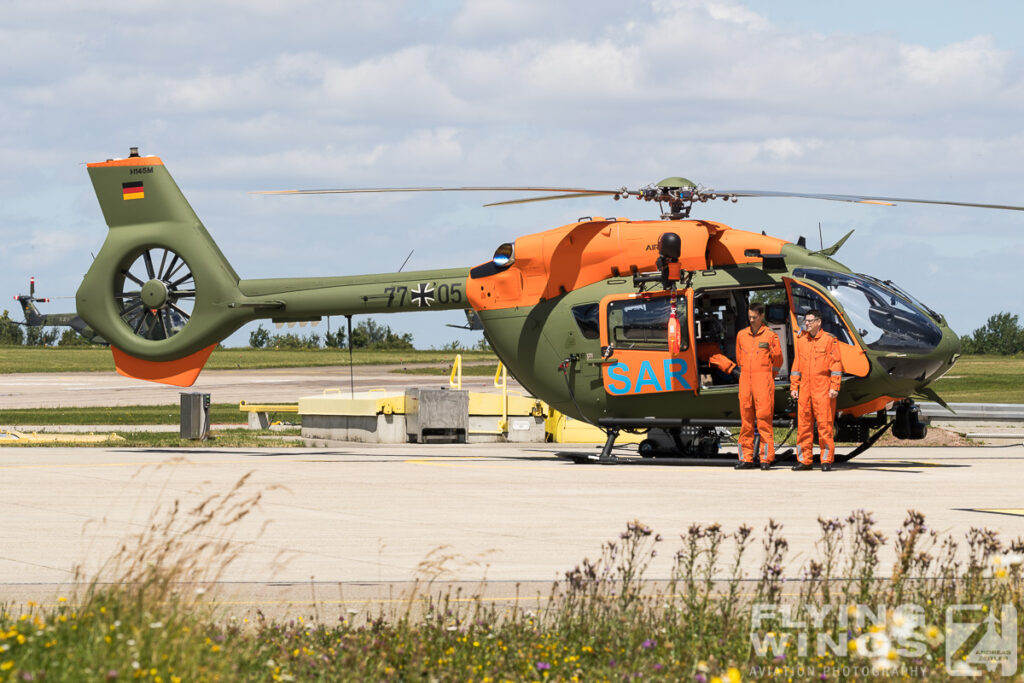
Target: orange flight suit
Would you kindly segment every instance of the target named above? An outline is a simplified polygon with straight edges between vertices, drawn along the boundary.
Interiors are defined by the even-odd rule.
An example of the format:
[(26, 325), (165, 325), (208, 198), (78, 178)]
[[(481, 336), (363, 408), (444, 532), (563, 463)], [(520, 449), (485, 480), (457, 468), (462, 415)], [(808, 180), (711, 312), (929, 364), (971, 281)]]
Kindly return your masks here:
[(708, 364), (727, 374), (731, 373), (736, 366), (729, 358), (722, 353), (723, 350), (720, 343), (715, 341), (702, 341), (697, 344), (697, 354), (699, 362)]
[(830, 333), (820, 330), (817, 337), (812, 337), (805, 331), (800, 332), (795, 341), (795, 355), (791, 375), (791, 389), (798, 389), (798, 436), (797, 457), (802, 464), (809, 465), (813, 463), (813, 422), (817, 422), (821, 464), (831, 464), (834, 459), (833, 423), (836, 411), (836, 398), (829, 398), (829, 390), (840, 390), (842, 366), (838, 342)]
[(774, 375), (782, 363), (782, 352), (778, 336), (764, 324), (756, 335), (752, 334), (749, 326), (737, 333), (736, 344), (737, 362), (740, 368), (739, 399), (742, 424), (738, 441), (740, 461), (753, 462), (755, 421), (760, 438), (760, 458), (762, 463), (772, 463), (774, 459), (773, 417), (774, 409)]

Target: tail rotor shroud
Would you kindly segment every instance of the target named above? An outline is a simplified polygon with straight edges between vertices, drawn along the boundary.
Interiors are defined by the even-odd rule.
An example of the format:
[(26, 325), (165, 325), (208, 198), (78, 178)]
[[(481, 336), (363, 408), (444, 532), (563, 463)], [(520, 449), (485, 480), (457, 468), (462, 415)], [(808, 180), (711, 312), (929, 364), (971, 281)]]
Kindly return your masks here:
[(181, 255), (168, 248), (153, 247), (145, 249), (129, 266), (122, 268), (113, 295), (120, 305), (120, 318), (131, 330), (133, 334), (143, 339), (155, 341), (168, 339), (182, 331), (192, 316), (196, 300), (197, 289), (192, 269)]

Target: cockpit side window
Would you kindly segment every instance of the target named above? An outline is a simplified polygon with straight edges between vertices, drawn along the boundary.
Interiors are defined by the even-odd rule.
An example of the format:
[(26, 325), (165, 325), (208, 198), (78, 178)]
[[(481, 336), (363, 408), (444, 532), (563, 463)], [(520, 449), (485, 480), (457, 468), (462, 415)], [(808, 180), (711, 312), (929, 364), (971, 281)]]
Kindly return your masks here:
[(853, 344), (847, 329), (839, 315), (831, 305), (816, 292), (811, 289), (793, 281), (791, 289), (794, 312), (800, 325), (803, 326), (803, 316), (808, 310), (815, 309), (821, 313), (822, 329), (836, 337), (838, 341), (848, 344)]

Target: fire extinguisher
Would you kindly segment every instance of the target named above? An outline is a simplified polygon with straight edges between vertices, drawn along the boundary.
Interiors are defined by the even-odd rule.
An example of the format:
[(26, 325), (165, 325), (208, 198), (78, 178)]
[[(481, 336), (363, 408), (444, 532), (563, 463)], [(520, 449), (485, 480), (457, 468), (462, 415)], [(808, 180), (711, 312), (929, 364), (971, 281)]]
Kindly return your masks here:
[(667, 328), (669, 349), (670, 355), (677, 355), (681, 347), (681, 332), (677, 314), (676, 291), (673, 286), (670, 293), (670, 315)]

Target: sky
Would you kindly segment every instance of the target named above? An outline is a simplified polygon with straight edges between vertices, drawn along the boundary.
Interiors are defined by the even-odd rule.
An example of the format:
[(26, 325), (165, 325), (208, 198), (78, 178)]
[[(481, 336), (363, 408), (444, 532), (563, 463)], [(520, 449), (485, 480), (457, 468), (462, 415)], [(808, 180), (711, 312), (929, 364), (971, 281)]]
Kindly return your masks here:
[[(7, 0), (0, 31), (0, 287), (13, 297), (35, 276), (48, 313), (72, 309), (76, 288), (107, 233), (84, 164), (127, 155), (130, 145), (160, 157), (242, 278), (337, 275), (395, 271), (412, 251), (406, 270), (471, 266), (486, 261), (500, 243), (596, 214), (655, 219), (657, 205), (588, 199), (488, 209), (482, 203), (512, 197), (442, 194), (280, 197), (251, 195), (252, 190), (332, 187), (526, 185), (636, 188), (677, 174), (715, 188), (879, 195), (1024, 205), (1024, 6), (1014, 2), (856, 2), (672, 0), (567, 0), (322, 1), (68, 0), (49, 3)], [(910, 205), (885, 207), (766, 197), (698, 208), (693, 215), (817, 245), (819, 222), (825, 245), (856, 229), (836, 258), (854, 270), (893, 280), (946, 317), (956, 332), (968, 333), (1002, 310), (1024, 316), (1024, 212)], [(452, 311), (378, 318), (426, 348), (480, 337), (445, 325), (465, 323), (461, 312)], [(228, 345), (246, 345), (252, 325), (233, 335)]]

